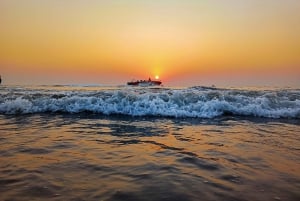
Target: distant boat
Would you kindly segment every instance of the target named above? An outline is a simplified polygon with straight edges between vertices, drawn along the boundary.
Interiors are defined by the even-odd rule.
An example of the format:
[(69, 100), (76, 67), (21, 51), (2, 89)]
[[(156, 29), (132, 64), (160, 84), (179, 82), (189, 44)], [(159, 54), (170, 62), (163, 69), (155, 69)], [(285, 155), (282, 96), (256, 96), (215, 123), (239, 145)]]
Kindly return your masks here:
[(127, 85), (134, 86), (140, 86), (144, 87), (153, 86), (158, 86), (162, 84), (162, 82), (158, 80), (151, 80), (150, 78), (147, 80), (139, 80), (127, 82)]
[(1, 76), (0, 74), (0, 85), (2, 81)]

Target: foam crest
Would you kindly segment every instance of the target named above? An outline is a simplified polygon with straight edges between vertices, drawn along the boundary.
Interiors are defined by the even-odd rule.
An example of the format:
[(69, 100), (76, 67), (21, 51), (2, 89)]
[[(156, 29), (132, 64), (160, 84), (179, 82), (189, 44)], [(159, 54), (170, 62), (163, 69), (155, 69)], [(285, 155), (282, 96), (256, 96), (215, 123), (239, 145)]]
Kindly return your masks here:
[(135, 116), (149, 116), (186, 117), (211, 118), (223, 115), (239, 115), (263, 117), (274, 118), (300, 118), (300, 90), (270, 90), (266, 91), (252, 90), (243, 90), (223, 89), (196, 87), (185, 89), (175, 89), (161, 88), (157, 89), (149, 88), (123, 88), (108, 90), (103, 89), (99, 90), (64, 90), (55, 90), (27, 89), (19, 90), (1, 91), (0, 104), (0, 114), (16, 114), (43, 113), (47, 112), (52, 113), (62, 112), (63, 113), (73, 113), (88, 112), (104, 114), (121, 114)]

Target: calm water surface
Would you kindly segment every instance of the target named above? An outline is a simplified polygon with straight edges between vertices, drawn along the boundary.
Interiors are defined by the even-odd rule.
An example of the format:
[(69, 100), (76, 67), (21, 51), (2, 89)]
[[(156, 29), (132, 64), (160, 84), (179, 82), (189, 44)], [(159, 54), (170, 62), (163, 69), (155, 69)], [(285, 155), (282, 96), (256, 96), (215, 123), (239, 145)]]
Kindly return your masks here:
[(231, 116), (223, 116), (212, 119), (191, 118), (137, 117), (122, 115), (115, 115), (107, 116), (99, 114), (82, 113), (74, 114), (46, 114), (0, 115), (0, 200), (69, 200), (146, 201), (151, 200), (155, 201), (230, 200), (251, 201), (284, 200), (295, 201), (300, 199), (300, 119), (277, 119)]

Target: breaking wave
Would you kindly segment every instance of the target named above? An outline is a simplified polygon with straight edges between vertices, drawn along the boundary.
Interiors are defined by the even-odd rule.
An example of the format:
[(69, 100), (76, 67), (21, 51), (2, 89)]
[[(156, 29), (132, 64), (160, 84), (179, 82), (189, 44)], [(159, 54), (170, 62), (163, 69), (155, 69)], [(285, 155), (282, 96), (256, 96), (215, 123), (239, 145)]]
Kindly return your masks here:
[(108, 89), (102, 88), (94, 89), (72, 89), (72, 87), (56, 89), (57, 88), (46, 88), (2, 87), (0, 90), (0, 114), (18, 114), (41, 113), (73, 113), (88, 112), (104, 114), (108, 115), (113, 114), (121, 114), (135, 116), (150, 116), (183, 117), (211, 118), (226, 115), (240, 115), (273, 118), (300, 118), (300, 89), (295, 89), (254, 90), (230, 89), (223, 89), (204, 87), (194, 87), (182, 89), (162, 88), (136, 88), (118, 87), (114, 89)]

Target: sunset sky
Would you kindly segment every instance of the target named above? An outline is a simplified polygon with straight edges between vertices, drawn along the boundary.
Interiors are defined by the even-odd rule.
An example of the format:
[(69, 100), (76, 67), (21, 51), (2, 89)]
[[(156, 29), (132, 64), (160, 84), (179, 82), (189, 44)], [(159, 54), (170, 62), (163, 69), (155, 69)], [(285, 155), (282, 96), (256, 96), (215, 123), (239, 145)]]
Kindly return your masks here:
[(133, 78), (145, 79), (159, 75), (165, 85), (176, 86), (207, 85), (238, 86), (261, 85), (284, 86), (300, 86), (300, 0), (157, 0), (71, 0), (0, 0), (0, 73), (5, 84), (123, 84)]

